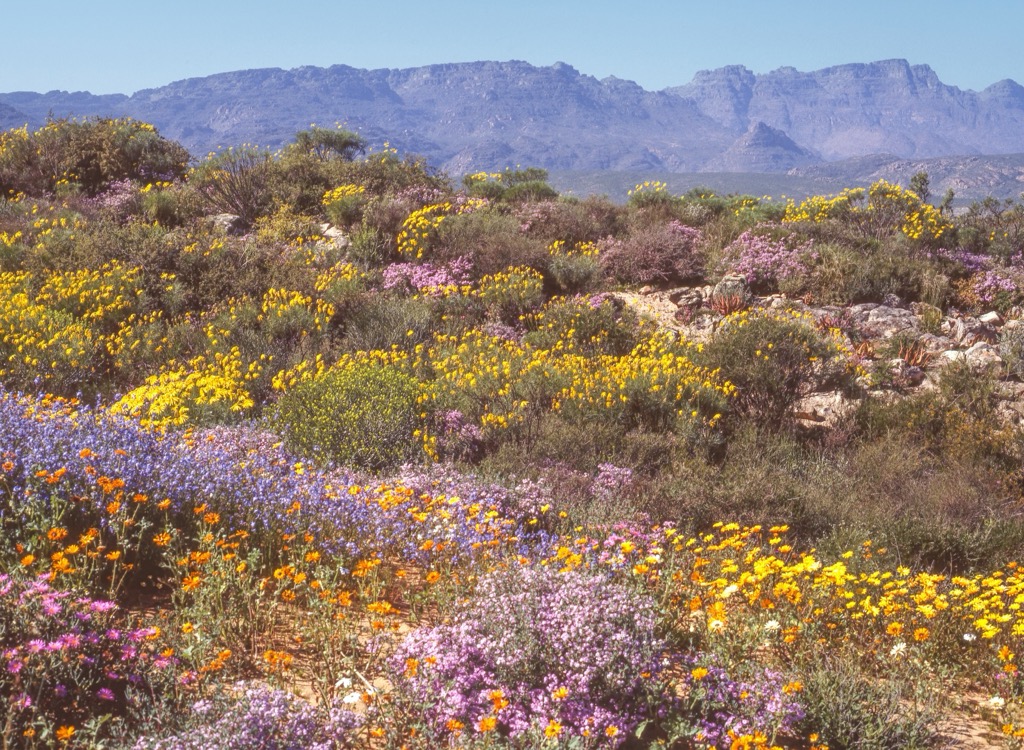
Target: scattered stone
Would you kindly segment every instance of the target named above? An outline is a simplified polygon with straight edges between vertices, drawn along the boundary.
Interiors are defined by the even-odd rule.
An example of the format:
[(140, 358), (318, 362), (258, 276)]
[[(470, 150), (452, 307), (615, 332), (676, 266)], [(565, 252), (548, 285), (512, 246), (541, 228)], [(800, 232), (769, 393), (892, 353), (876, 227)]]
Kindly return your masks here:
[(715, 286), (711, 295), (712, 298), (722, 298), (737, 297), (745, 301), (750, 301), (752, 297), (745, 277), (736, 275), (724, 276)]
[(325, 223), (320, 225), (321, 229), (321, 234), (329, 244), (333, 244), (337, 249), (344, 249), (351, 246), (351, 242), (350, 237), (341, 230), (329, 224)]
[(923, 333), (917, 338), (917, 342), (929, 353), (933, 354), (956, 348), (956, 342), (948, 337), (929, 333)]
[(798, 401), (794, 408), (793, 416), (797, 419), (821, 427), (830, 428), (849, 415), (856, 409), (856, 404), (853, 400), (846, 398), (841, 391), (811, 394)]
[(990, 326), (998, 326), (1002, 324), (1002, 319), (997, 311), (990, 311), (980, 316), (978, 319), (980, 323)]
[(223, 213), (209, 217), (215, 227), (219, 228), (229, 235), (244, 235), (248, 227), (243, 220), (239, 216), (228, 213)]
[(705, 300), (700, 288), (681, 288), (672, 290), (668, 294), (668, 299), (681, 308), (692, 308), (701, 306)]
[(968, 364), (972, 369), (980, 371), (986, 371), (994, 373), (1002, 370), (1004, 366), (1003, 360), (1000, 356), (996, 347), (988, 343), (979, 341), (964, 352), (965, 358)]
[(894, 307), (887, 305), (876, 305), (872, 303), (864, 303), (850, 307), (850, 316), (852, 321), (860, 326), (866, 332), (875, 337), (887, 339), (904, 332), (917, 332), (919, 328), (919, 322), (916, 316), (909, 310)]

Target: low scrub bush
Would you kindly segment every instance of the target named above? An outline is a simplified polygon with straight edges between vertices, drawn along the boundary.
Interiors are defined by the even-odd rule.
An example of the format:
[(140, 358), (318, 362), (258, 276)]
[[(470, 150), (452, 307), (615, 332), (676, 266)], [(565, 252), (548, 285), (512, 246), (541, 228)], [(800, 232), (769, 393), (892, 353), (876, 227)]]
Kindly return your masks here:
[(606, 273), (617, 281), (628, 284), (676, 283), (701, 277), (704, 272), (704, 259), (699, 249), (701, 232), (676, 221), (663, 224), (657, 224), (636, 229), (625, 239), (605, 239), (600, 244), (600, 262)]
[(802, 699), (807, 711), (808, 725), (814, 727), (823, 742), (830, 748), (856, 750), (923, 750), (937, 746), (940, 740), (939, 723), (941, 716), (934, 696), (917, 673), (925, 665), (905, 664), (909, 659), (904, 653), (906, 646), (905, 642), (903, 652), (894, 645), (888, 654), (879, 654), (881, 672), (877, 674), (862, 668), (856, 654), (819, 654), (819, 660), (807, 666)]
[(282, 395), (274, 411), (272, 422), (284, 437), (288, 449), (322, 463), (347, 464), (378, 470), (416, 459), (422, 455), (422, 439), (418, 440), (423, 424), (418, 403), (419, 387), (415, 379), (388, 365), (348, 360), (322, 374), (299, 383)]
[(813, 390), (841, 384), (847, 372), (845, 356), (839, 342), (815, 329), (813, 322), (797, 313), (776, 313), (761, 311), (743, 311), (726, 317), (699, 357), (700, 363), (720, 372), (721, 376), (735, 387), (737, 408), (745, 415), (758, 419), (762, 424), (783, 426), (788, 424), (788, 412), (800, 398)]

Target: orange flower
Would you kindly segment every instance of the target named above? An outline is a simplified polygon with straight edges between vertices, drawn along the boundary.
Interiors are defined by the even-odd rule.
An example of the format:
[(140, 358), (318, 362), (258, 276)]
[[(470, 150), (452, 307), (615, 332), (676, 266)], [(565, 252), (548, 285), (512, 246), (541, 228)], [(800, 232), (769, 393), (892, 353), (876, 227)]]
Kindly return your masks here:
[(509, 705), (509, 701), (505, 698), (502, 690), (492, 690), (489, 694), (489, 699), (491, 700), (493, 707), (493, 712), (497, 713)]
[(164, 546), (168, 545), (171, 541), (171, 535), (166, 532), (162, 532), (157, 534), (153, 538), (153, 543), (157, 546)]
[(492, 731), (496, 728), (497, 720), (494, 716), (488, 716), (481, 719), (478, 724), (477, 728), (479, 732), (484, 733)]
[(60, 527), (51, 527), (47, 534), (48, 539), (52, 541), (59, 541), (65, 538), (68, 533), (67, 529)]
[(56, 734), (56, 738), (61, 742), (66, 742), (71, 739), (75, 732), (75, 727), (72, 725), (68, 726), (62, 726), (57, 729)]
[(928, 640), (930, 634), (927, 628), (922, 627), (916, 629), (913, 633), (914, 640), (919, 642)]
[(413, 657), (406, 659), (404, 674), (407, 677), (411, 678), (416, 676), (418, 669), (419, 661)]
[(197, 574), (191, 573), (182, 580), (182, 589), (186, 591), (190, 591), (199, 587), (201, 583), (201, 577)]
[(427, 583), (432, 585), (438, 581), (441, 577), (439, 572), (435, 571), (430, 571), (432, 572), (428, 573), (425, 579)]

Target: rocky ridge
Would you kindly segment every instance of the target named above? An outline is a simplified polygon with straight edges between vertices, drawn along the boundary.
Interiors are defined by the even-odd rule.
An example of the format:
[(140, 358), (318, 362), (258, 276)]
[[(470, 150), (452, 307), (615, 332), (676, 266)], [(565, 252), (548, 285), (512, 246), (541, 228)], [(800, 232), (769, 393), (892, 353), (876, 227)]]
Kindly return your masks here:
[(942, 83), (928, 66), (891, 60), (801, 72), (789, 67), (759, 75), (739, 65), (698, 73), (690, 84), (654, 92), (613, 76), (599, 80), (562, 63), (540, 68), (521, 61), (460, 63), (405, 69), (364, 70), (346, 66), (246, 70), (184, 80), (127, 95), (94, 96), (86, 92), (0, 92), (0, 125), (41, 124), (48, 115), (130, 116), (150, 122), (198, 156), (218, 146), (251, 143), (278, 148), (312, 122), (328, 126), (338, 121), (377, 144), (387, 140), (402, 151), (423, 155), (432, 164), (457, 175), (479, 169), (494, 170), (517, 164), (561, 170), (704, 172), (783, 172), (884, 153), (892, 160), (917, 160), (939, 157), (1024, 154), (1024, 87), (1007, 79), (976, 93)]
[(727, 276), (717, 284), (661, 290), (645, 287), (636, 292), (613, 292), (610, 296), (661, 326), (695, 342), (709, 341), (728, 311), (743, 309), (793, 310), (810, 314), (820, 327), (840, 330), (847, 349), (854, 353), (860, 367), (871, 375), (858, 378), (859, 393), (829, 390), (808, 393), (795, 405), (793, 417), (806, 428), (832, 428), (853, 411), (860, 399), (869, 396), (897, 397), (938, 388), (945, 369), (955, 363), (996, 378), (997, 415), (1007, 424), (1020, 428), (1024, 427), (1024, 385), (1014, 364), (1020, 353), (1011, 351), (1010, 339), (1024, 342), (1024, 310), (1015, 310), (1005, 318), (994, 310), (975, 317), (955, 312), (943, 314), (939, 309), (923, 303), (905, 304), (892, 294), (884, 303), (863, 303), (846, 306), (820, 306), (779, 294), (760, 296), (752, 294), (742, 276)]

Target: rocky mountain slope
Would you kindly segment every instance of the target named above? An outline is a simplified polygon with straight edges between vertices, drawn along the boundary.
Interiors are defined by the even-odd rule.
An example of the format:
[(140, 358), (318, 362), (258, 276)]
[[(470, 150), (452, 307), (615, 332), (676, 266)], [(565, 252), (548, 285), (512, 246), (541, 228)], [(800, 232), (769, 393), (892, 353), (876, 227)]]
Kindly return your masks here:
[(42, 123), (48, 115), (126, 115), (146, 120), (199, 155), (221, 145), (248, 143), (277, 147), (312, 122), (328, 126), (338, 122), (379, 144), (386, 140), (403, 151), (418, 153), (453, 174), (520, 164), (562, 170), (702, 172), (707, 171), (780, 173), (884, 152), (898, 159), (1024, 153), (1024, 87), (1006, 79), (978, 93), (943, 84), (929, 67), (894, 60), (801, 72), (786, 67), (760, 76), (739, 65), (698, 73), (691, 83), (655, 93), (613, 76), (600, 81), (561, 63), (544, 68), (517, 61), (449, 64), (399, 70), (363, 70), (345, 66), (247, 70), (189, 79), (127, 95), (94, 96), (84, 92), (0, 93), (0, 126)]

